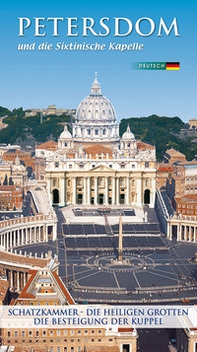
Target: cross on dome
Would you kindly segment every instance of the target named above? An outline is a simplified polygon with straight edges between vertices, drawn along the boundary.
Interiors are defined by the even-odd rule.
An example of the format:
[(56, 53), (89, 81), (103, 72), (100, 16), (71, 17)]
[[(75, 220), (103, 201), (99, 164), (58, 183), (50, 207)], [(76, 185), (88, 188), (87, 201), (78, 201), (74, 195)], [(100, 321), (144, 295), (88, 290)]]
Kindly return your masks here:
[(92, 84), (91, 91), (91, 95), (100, 95), (102, 94), (101, 91), (100, 83), (98, 81), (98, 76), (96, 71), (95, 74), (95, 78), (93, 83)]

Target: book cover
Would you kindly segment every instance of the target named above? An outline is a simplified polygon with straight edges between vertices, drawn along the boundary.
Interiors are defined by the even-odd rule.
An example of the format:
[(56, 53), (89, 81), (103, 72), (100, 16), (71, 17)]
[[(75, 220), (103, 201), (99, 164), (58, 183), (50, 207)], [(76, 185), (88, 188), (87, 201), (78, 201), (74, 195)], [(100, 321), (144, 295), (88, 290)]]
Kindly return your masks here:
[[(40, 257), (43, 249), (51, 250), (55, 258), (51, 268), (53, 272), (59, 255), (60, 266), (59, 273), (48, 274), (47, 278), (61, 293), (59, 299), (62, 303), (66, 298), (70, 305), (75, 301), (86, 308), (65, 310), (66, 321), (61, 312), (44, 311), (45, 317), (31, 319), (25, 310), (19, 312), (37, 335), (23, 339), (24, 326), (11, 326), (12, 332), (5, 336), (10, 326), (2, 324), (1, 344), (19, 351), (103, 351), (107, 350), (124, 352), (143, 351), (181, 351), (181, 347), (188, 351), (197, 351), (195, 298), (196, 292), (195, 256), (196, 246), (196, 218), (191, 212), (190, 223), (181, 222), (183, 218), (175, 218), (166, 222), (158, 238), (153, 225), (151, 229), (151, 210), (155, 208), (155, 201), (162, 202), (157, 194), (156, 163), (161, 161), (166, 149), (177, 149), (177, 141), (165, 138), (165, 129), (154, 129), (155, 139), (151, 136), (151, 127), (145, 126), (155, 145), (150, 147), (147, 132), (136, 125), (134, 134), (130, 125), (132, 118), (160, 117), (177, 118), (174, 123), (181, 123), (183, 134), (191, 137), (190, 160), (195, 160), (196, 78), (196, 4), (190, 0), (186, 2), (168, 1), (164, 3), (151, 1), (86, 2), (48, 1), (8, 1), (1, 4), (0, 23), (1, 69), (1, 89), (2, 125), (9, 133), (0, 135), (0, 144), (14, 144), (18, 141), (26, 151), (35, 151), (31, 144), (30, 125), (26, 125), (26, 136), (23, 128), (18, 129), (17, 140), (13, 140), (11, 128), (15, 109), (22, 109), (27, 117), (38, 115), (40, 125), (48, 120), (52, 133), (57, 128), (58, 143), (59, 153), (47, 154), (45, 190), (48, 194), (51, 205), (60, 207), (66, 220), (58, 217), (57, 232), (52, 221), (47, 246), (35, 247), (32, 238), (35, 230), (35, 242), (45, 242), (46, 238), (42, 236), (43, 227), (37, 214), (38, 226), (26, 233), (13, 231), (14, 222), (9, 224), (11, 230), (5, 230), (7, 223), (2, 225), (1, 250), (11, 253), (18, 248), (26, 258), (32, 252)], [(15, 292), (21, 291), (17, 305), (31, 298), (30, 286), (38, 287), (40, 274), (32, 269), (30, 283), (26, 282), (27, 277), (15, 273), (14, 269), (3, 268), (6, 259), (2, 257), (1, 270), (2, 277), (9, 273), (9, 280), (19, 280)], [(81, 230), (93, 231), (101, 237), (93, 250), (85, 254), (83, 246), (89, 246), (92, 233), (88, 232), (77, 242), (76, 236), (81, 234)], [(58, 129), (50, 120), (51, 115), (72, 115), (72, 126), (64, 127), (66, 120), (60, 120)], [(38, 167), (44, 148), (38, 152), (36, 165), (26, 177), (31, 181), (38, 180)], [(136, 243), (126, 245), (125, 237), (133, 225)], [(86, 175), (84, 183), (80, 184), (88, 157), (91, 163), (91, 176)], [(45, 141), (46, 124), (36, 136), (38, 145)], [(71, 205), (75, 206), (76, 227), (71, 235), (70, 223), (75, 223), (69, 210)], [(116, 170), (116, 162), (109, 162), (117, 158), (117, 168), (121, 169), (119, 177), (110, 174), (110, 168)], [(153, 153), (164, 137), (165, 142), (154, 161)], [(107, 232), (109, 238), (102, 242), (103, 230), (94, 227), (100, 223)], [(55, 173), (67, 156), (67, 170)], [(108, 221), (110, 208), (115, 212), (110, 216), (118, 219), (116, 224)], [(134, 158), (130, 165), (129, 178), (124, 173), (130, 158)], [(77, 147), (71, 152), (71, 137), (75, 137)], [(127, 217), (138, 216), (137, 225), (128, 221)], [(7, 130), (6, 115), (6, 109), (12, 112)], [(76, 160), (79, 169), (72, 171), (72, 158)], [(97, 172), (98, 184), (91, 184), (94, 172)], [(16, 175), (10, 172), (8, 185), (13, 186), (12, 180)], [(144, 205), (148, 207), (141, 216), (136, 215)], [(3, 174), (0, 184), (6, 186), (8, 182)], [(28, 183), (23, 177), (23, 187), (28, 191)], [(102, 249), (110, 238), (108, 252)], [(103, 122), (97, 117), (102, 107)], [(119, 122), (121, 135), (119, 148), (118, 143)], [(181, 153), (187, 147), (183, 138)], [(191, 177), (195, 178), (195, 171), (187, 171)], [(156, 216), (165, 217), (160, 208)], [(36, 189), (30, 186), (32, 198)], [(109, 190), (102, 190), (102, 181)], [(192, 186), (194, 199), (197, 187)], [(16, 318), (14, 311), (10, 310), (10, 316)], [(194, 163), (185, 169), (196, 168)], [(110, 284), (104, 289), (101, 282)], [(99, 150), (99, 136), (103, 143)], [(58, 336), (51, 336), (54, 328)], [(9, 231), (14, 236), (7, 240)], [(193, 128), (187, 124), (193, 119)], [(75, 235), (74, 246), (70, 236)], [(47, 337), (40, 338), (44, 330)], [(173, 125), (170, 133), (176, 134)], [(95, 104), (93, 117), (91, 105)], [(8, 213), (1, 220), (7, 221)], [(51, 174), (52, 162), (55, 168)], [(57, 138), (49, 143), (57, 143)], [(146, 237), (148, 224), (150, 231)], [(104, 114), (108, 114), (108, 123)], [(141, 141), (135, 139), (135, 133)], [(107, 178), (101, 178), (108, 172)], [(70, 191), (69, 181), (73, 185)], [(92, 224), (92, 230), (86, 227)], [(91, 120), (96, 121), (93, 127)], [(49, 332), (45, 329), (50, 325)], [(59, 319), (52, 315), (59, 315)]]

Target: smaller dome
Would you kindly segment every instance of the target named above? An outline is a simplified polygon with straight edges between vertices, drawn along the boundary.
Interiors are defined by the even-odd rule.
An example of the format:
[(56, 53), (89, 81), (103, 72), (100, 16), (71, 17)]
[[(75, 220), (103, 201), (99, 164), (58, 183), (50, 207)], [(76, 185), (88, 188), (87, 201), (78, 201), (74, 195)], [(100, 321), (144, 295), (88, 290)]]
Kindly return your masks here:
[(131, 132), (129, 124), (126, 131), (122, 136), (122, 139), (127, 140), (131, 140), (135, 139), (135, 137), (133, 133)]
[(64, 130), (60, 135), (60, 139), (66, 139), (64, 140), (72, 139), (72, 135), (71, 134), (68, 130), (67, 125), (64, 126)]

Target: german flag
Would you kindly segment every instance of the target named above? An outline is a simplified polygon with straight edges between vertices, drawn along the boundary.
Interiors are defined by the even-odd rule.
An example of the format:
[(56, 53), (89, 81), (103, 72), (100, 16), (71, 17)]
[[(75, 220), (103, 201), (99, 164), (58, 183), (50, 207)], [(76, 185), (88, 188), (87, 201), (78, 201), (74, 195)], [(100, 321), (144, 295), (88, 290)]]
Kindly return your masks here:
[(180, 62), (166, 62), (166, 70), (179, 70), (180, 68)]

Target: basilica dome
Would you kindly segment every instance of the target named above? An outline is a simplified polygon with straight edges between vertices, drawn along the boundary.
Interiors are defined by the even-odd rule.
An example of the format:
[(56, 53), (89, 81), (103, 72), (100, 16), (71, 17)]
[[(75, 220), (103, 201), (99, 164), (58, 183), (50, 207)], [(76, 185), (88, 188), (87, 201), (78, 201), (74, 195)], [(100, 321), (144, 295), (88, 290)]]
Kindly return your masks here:
[(89, 121), (97, 121), (101, 123), (105, 122), (106, 121), (116, 122), (116, 115), (115, 110), (112, 104), (106, 97), (102, 95), (101, 90), (101, 88), (97, 78), (97, 74), (95, 74), (95, 78), (91, 88), (91, 93), (85, 98), (82, 101), (79, 105), (76, 114), (76, 122)]
[(72, 134), (75, 142), (85, 143), (88, 147), (88, 143), (93, 144), (104, 143), (106, 146), (119, 143), (119, 125), (117, 122), (115, 110), (112, 104), (106, 97), (102, 95), (100, 85), (97, 78), (97, 74), (96, 72), (94, 81), (91, 87), (91, 92), (79, 105), (76, 114), (75, 122), (73, 123)]
[(72, 135), (71, 134), (68, 130), (67, 125), (64, 126), (64, 131), (61, 133), (59, 138), (62, 139), (69, 140), (67, 139), (72, 139)]
[(124, 140), (131, 140), (135, 139), (135, 137), (133, 133), (131, 132), (130, 127), (128, 124), (126, 132), (123, 133), (122, 138)]

